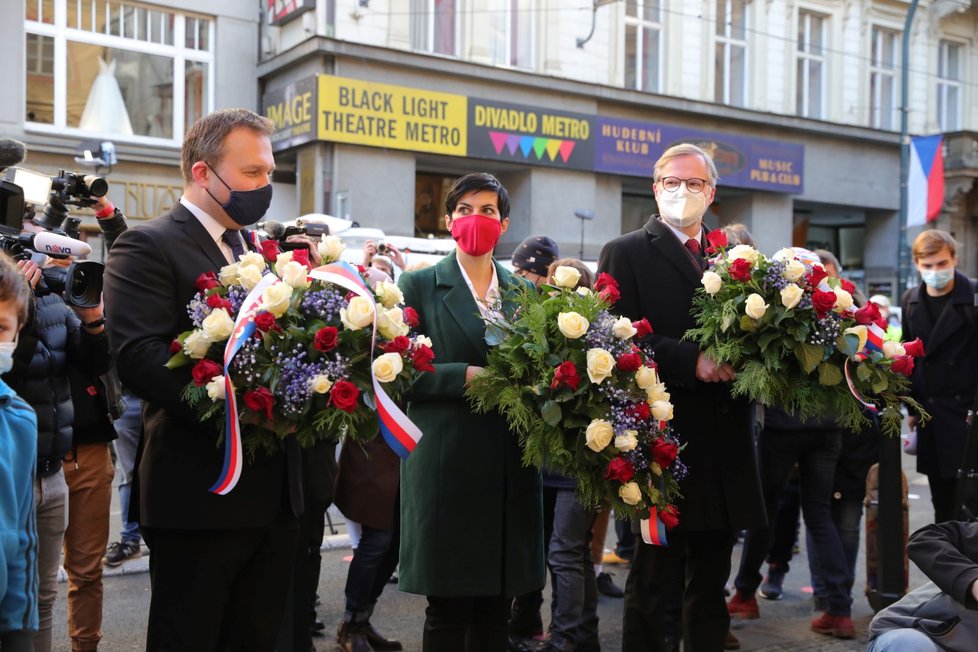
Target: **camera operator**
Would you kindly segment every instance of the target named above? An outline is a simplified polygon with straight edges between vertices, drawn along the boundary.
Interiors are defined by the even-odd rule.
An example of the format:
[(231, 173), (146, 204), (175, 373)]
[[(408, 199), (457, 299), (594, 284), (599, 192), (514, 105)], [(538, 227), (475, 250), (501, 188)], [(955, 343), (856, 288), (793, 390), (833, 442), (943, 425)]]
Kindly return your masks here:
[(364, 244), (364, 256), (363, 267), (376, 267), (384, 271), (391, 279), (395, 278), (394, 264), (403, 272), (406, 265), (403, 255), (395, 246), (389, 243), (383, 242), (376, 243), (372, 240), (366, 240)]
[[(52, 645), (53, 608), (57, 593), (57, 573), (67, 520), (67, 488), (62, 461), (71, 448), (74, 411), (68, 373), (71, 368), (90, 375), (102, 374), (112, 367), (101, 302), (93, 307), (68, 306), (59, 294), (46, 291), (40, 292), (41, 270), (33, 261), (18, 261), (18, 267), (27, 279), (35, 294), (28, 327), (24, 329), (14, 354), (14, 367), (3, 379), (34, 408), (38, 416), (38, 459), (35, 487), (38, 545), (39, 605), (40, 627), (35, 639), (36, 652), (50, 652)], [(25, 230), (37, 230), (33, 223), (25, 222)]]

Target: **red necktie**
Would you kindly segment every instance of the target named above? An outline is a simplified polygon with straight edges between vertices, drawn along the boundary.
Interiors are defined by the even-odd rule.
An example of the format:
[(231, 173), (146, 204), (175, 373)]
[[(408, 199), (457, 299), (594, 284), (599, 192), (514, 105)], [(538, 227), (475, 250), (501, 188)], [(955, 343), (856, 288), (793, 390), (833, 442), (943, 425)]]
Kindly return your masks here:
[(685, 247), (696, 257), (700, 257), (701, 250), (700, 243), (695, 239), (690, 238), (685, 241)]

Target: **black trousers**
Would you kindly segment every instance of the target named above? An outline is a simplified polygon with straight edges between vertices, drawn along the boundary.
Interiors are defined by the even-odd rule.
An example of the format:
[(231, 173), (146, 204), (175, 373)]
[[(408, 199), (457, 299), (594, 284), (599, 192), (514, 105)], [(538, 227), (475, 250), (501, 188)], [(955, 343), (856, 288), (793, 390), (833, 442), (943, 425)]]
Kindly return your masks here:
[(298, 531), (297, 520), (289, 514), (268, 527), (237, 530), (188, 530), (142, 527), (142, 534), (151, 551), (150, 563), (151, 601), (147, 633), (147, 652), (248, 650), (270, 652), (275, 649), (292, 574)]
[(510, 613), (511, 597), (444, 597), (428, 596), (423, 637), (423, 652), (504, 652), (507, 648), (507, 621)]
[(683, 620), (682, 627), (685, 652), (717, 652), (722, 650), (730, 621), (723, 590), (730, 573), (733, 533), (726, 530), (686, 532), (674, 530), (668, 534), (668, 546), (654, 546), (638, 542), (625, 590), (622, 652), (656, 652), (667, 649), (665, 641), (665, 613), (685, 575), (685, 588), (682, 601)]

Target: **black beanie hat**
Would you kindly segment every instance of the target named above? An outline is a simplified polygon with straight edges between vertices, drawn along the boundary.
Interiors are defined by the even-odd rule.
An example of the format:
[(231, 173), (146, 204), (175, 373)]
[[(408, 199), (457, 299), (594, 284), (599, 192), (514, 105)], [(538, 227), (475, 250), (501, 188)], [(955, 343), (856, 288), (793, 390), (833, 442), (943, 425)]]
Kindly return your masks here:
[(544, 235), (535, 235), (527, 238), (517, 247), (512, 256), (512, 265), (518, 269), (546, 277), (549, 266), (559, 257), (559, 248), (554, 240)]

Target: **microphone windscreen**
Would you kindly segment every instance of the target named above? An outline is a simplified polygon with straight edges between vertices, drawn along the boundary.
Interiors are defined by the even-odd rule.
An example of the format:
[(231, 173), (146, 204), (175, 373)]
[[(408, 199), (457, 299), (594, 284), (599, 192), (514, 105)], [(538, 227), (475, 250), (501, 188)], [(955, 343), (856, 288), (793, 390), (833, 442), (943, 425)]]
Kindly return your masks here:
[(36, 251), (47, 254), (75, 256), (85, 256), (91, 253), (91, 247), (85, 242), (68, 237), (45, 231), (35, 233), (33, 240), (33, 247)]
[(276, 221), (265, 221), (262, 227), (269, 238), (275, 239), (279, 239), (285, 234), (286, 228), (284, 224)]
[(0, 138), (0, 169), (18, 165), (23, 161), (26, 156), (26, 146), (21, 142), (11, 138)]

